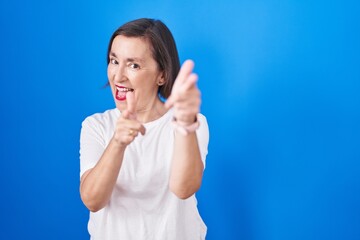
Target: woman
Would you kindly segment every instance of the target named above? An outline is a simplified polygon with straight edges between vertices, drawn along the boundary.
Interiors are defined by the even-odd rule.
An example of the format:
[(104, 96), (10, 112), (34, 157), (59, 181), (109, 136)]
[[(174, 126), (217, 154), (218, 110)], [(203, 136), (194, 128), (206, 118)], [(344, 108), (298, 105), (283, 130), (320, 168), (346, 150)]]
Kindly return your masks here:
[[(182, 240), (205, 239), (206, 227), (198, 213), (195, 195), (201, 184), (209, 138), (208, 126), (205, 117), (199, 113), (200, 103), (200, 92), (197, 86), (197, 75), (192, 72), (194, 64), (191, 60), (186, 61), (180, 69), (179, 59), (175, 43), (170, 31), (161, 21), (150, 19), (138, 19), (125, 24), (115, 31), (110, 40), (107, 55), (108, 68), (107, 73), (116, 108), (87, 117), (82, 124), (80, 143), (81, 177), (80, 190), (82, 201), (90, 211), (88, 229), (92, 239), (147, 239)], [(164, 104), (163, 99), (167, 99)]]

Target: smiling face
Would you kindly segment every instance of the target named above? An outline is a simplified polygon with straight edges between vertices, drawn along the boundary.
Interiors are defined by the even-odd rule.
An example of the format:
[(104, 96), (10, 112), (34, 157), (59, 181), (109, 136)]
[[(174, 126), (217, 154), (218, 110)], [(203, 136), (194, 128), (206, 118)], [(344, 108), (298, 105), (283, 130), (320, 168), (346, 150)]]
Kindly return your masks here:
[(158, 87), (164, 83), (163, 73), (159, 71), (157, 62), (154, 59), (152, 55), (151, 47), (148, 41), (139, 37), (126, 37), (118, 34), (113, 40), (109, 54), (109, 61), (107, 73), (109, 82), (116, 105), (117, 108), (121, 111), (126, 109), (126, 91), (134, 91), (137, 103), (136, 107), (137, 111), (147, 111), (157, 107), (156, 105), (161, 104), (161, 102), (158, 96)]

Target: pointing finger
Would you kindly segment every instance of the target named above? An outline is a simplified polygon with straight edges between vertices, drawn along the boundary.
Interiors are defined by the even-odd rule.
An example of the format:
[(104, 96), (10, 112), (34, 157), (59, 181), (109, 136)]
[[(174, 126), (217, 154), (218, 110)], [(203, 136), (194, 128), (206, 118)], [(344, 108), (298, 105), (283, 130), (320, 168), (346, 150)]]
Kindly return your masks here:
[(191, 60), (186, 60), (182, 65), (180, 70), (176, 79), (176, 81), (180, 81), (180, 83), (183, 83), (185, 81), (189, 74), (191, 74), (192, 71), (194, 67), (194, 62)]
[(130, 91), (129, 90), (126, 94), (127, 108), (128, 111), (133, 114), (136, 113), (136, 103), (135, 96), (134, 92)]
[(193, 73), (188, 77), (187, 77), (185, 81), (183, 82), (181, 86), (178, 86), (177, 91), (173, 91), (172, 93), (166, 101), (165, 103), (165, 107), (166, 109), (170, 109), (178, 99), (179, 95), (179, 94), (182, 95), (181, 93), (183, 93), (189, 90), (193, 87), (194, 87), (198, 79), (198, 75)]
[(198, 75), (194, 73), (191, 73), (189, 77), (188, 76), (182, 86), (182, 89), (186, 91), (187, 90), (188, 90), (195, 85), (198, 79)]
[(121, 116), (126, 119), (130, 119), (130, 115), (131, 115), (129, 111), (127, 110), (126, 110), (122, 112)]

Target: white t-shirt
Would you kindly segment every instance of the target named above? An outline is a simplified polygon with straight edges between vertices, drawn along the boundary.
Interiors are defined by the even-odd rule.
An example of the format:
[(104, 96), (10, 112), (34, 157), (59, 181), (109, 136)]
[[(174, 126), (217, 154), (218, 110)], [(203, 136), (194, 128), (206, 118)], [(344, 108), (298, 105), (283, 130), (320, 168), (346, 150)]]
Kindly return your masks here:
[[(143, 136), (139, 134), (132, 143), (127, 146), (118, 178), (109, 202), (103, 209), (95, 213), (91, 212), (88, 224), (88, 230), (92, 240), (190, 240), (205, 239), (207, 228), (200, 216), (197, 207), (197, 201), (194, 195), (185, 200), (180, 199), (168, 189), (174, 141), (174, 131), (171, 124), (174, 111), (170, 110), (165, 115), (154, 121), (144, 124), (147, 133)], [(112, 109), (105, 112), (92, 115), (83, 120), (80, 141), (80, 176), (89, 169), (94, 167), (101, 156), (113, 135), (117, 120), (120, 115), (120, 110)], [(200, 113), (198, 117), (200, 124), (197, 135), (202, 160), (205, 167), (205, 161), (208, 150), (209, 132), (206, 118)]]

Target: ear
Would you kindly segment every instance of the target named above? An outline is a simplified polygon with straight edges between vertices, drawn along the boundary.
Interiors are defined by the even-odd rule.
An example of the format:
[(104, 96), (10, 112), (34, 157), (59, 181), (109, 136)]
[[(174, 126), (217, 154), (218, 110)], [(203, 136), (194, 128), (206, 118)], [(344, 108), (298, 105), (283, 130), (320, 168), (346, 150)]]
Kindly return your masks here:
[(160, 86), (164, 85), (165, 83), (165, 79), (164, 74), (163, 72), (157, 82), (157, 85)]

